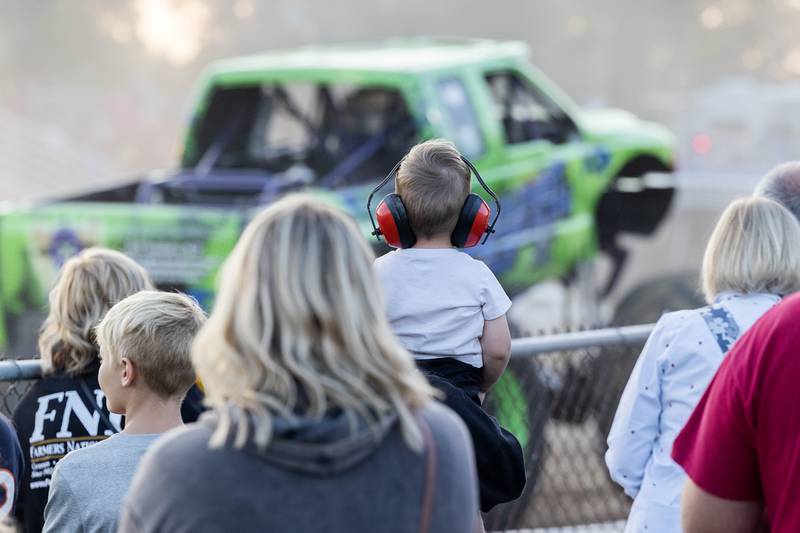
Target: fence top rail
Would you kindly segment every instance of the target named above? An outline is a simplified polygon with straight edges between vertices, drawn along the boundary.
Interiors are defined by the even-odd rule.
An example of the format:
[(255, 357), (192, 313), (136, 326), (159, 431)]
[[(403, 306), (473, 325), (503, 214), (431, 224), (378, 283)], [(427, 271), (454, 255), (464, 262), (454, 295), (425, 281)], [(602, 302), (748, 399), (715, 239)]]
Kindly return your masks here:
[[(583, 349), (595, 347), (630, 346), (643, 343), (652, 331), (654, 324), (610, 328), (513, 339), (512, 344), (512, 357), (517, 358), (530, 357), (542, 354)], [(40, 359), (7, 359), (0, 362), (0, 381), (9, 381), (39, 379), (43, 373)]]
[(42, 376), (42, 369), (41, 360), (37, 359), (9, 359), (0, 361), (0, 381), (14, 381), (38, 379)]
[(512, 339), (511, 354), (513, 358), (529, 357), (540, 354), (583, 349), (594, 347), (632, 346), (644, 343), (654, 328), (655, 324), (640, 325), (608, 328), (550, 335)]

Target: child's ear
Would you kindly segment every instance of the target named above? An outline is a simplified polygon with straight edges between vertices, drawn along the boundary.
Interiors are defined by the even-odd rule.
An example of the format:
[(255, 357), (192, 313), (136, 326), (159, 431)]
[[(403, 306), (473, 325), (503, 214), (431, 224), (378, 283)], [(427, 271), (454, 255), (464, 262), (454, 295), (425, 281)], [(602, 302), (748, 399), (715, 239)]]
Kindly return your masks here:
[(137, 376), (137, 370), (134, 363), (129, 359), (124, 356), (121, 360), (122, 371), (120, 376), (121, 382), (122, 387), (128, 387), (133, 385)]

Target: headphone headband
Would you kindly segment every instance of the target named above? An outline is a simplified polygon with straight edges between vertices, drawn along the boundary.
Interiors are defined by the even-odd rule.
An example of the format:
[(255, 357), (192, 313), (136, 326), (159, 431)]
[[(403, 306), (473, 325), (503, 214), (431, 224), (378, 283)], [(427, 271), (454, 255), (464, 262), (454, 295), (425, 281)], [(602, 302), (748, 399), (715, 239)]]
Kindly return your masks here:
[[(495, 232), (494, 228), (501, 211), (501, 205), (497, 196), (491, 188), (487, 186), (477, 169), (469, 160), (462, 156), (460, 156), (462, 160), (468, 167), (475, 176), (482, 187), (492, 198), (496, 206), (495, 216), (485, 231), (486, 234), (481, 244), (485, 243), (490, 235)], [(373, 229), (372, 235), (379, 240), (382, 233), (375, 223), (371, 207), (371, 203), (373, 196), (393, 178), (401, 165), (405, 161), (405, 156), (399, 161), (398, 161), (385, 177), (371, 192), (368, 197), (367, 204), (367, 209)]]
[(374, 195), (392, 178), (399, 168), (405, 158), (404, 156), (400, 161), (398, 161), (386, 176), (371, 192), (368, 197), (367, 204), (367, 208), (371, 223), (374, 231), (371, 234), (380, 240), (380, 235), (382, 234), (375, 223), (371, 208), (371, 202)]

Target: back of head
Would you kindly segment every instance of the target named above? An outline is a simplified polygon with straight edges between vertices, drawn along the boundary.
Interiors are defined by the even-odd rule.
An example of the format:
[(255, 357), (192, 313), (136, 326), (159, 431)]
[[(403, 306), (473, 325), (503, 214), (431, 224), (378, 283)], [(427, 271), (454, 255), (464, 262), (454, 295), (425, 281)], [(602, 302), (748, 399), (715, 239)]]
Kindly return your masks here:
[(407, 438), (414, 443), (422, 442), (411, 411), (428, 399), (431, 389), (415, 369), (410, 355), (399, 346), (385, 318), (382, 297), (372, 270), (373, 254), (354, 221), (341, 212), (309, 196), (297, 195), (282, 199), (262, 212), (248, 226), (222, 269), (220, 285), (213, 313), (195, 341), (193, 358), (211, 404), (219, 407), (221, 422), (211, 442), (217, 446), (227, 438), (235, 422), (237, 447), (251, 438), (263, 448), (271, 438), (272, 416), (322, 418), (333, 409), (358, 416), (369, 423), (386, 414), (398, 415)]
[(790, 161), (777, 166), (768, 172), (760, 181), (756, 187), (753, 195), (768, 198), (779, 203), (787, 209), (800, 221), (800, 161)]
[(108, 357), (115, 361), (126, 358), (133, 362), (147, 387), (163, 399), (182, 397), (195, 381), (195, 374), (191, 360), (191, 347), (195, 336), (205, 321), (205, 314), (196, 301), (182, 294), (145, 290), (128, 297), (111, 308), (97, 327), (97, 342), (104, 358)]
[(399, 167), (395, 181), (396, 192), (401, 198), (406, 209), (412, 229), (417, 236), (426, 237), (451, 233), (456, 225), (459, 214), (470, 191), (470, 170), (453, 144), (447, 140), (435, 139), (418, 144), (411, 149)]
[(707, 245), (703, 261), (702, 278), (703, 290), (709, 302), (722, 292), (730, 291), (742, 293), (766, 293), (787, 295), (800, 289), (800, 224), (788, 210), (778, 203), (766, 198), (752, 197), (735, 200), (722, 214)]
[(149, 276), (143, 267), (122, 253), (102, 248), (88, 248), (66, 262), (59, 273), (56, 283), (49, 295), (49, 313), (40, 331), (38, 342), (39, 352), (46, 371), (63, 371), (71, 375), (79, 374), (96, 360), (97, 354), (94, 332), (96, 326), (111, 307), (126, 297), (139, 291), (153, 288)]

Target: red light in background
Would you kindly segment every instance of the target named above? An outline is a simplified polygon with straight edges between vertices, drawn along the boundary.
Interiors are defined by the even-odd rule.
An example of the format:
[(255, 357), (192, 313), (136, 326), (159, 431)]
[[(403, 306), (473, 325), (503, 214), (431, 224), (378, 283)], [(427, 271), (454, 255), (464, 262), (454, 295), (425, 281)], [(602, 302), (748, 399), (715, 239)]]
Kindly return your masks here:
[(692, 147), (695, 153), (702, 155), (708, 154), (711, 150), (713, 145), (711, 138), (705, 134), (699, 134), (694, 137), (692, 141)]

